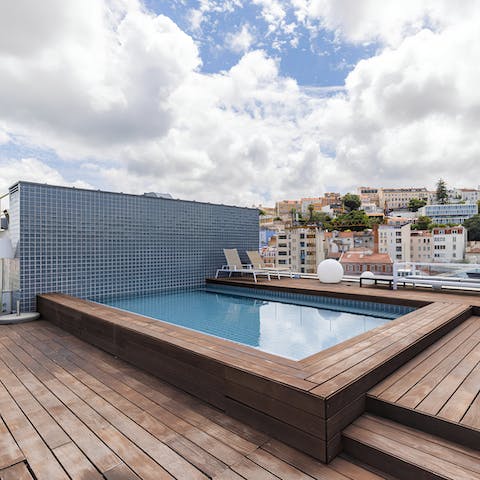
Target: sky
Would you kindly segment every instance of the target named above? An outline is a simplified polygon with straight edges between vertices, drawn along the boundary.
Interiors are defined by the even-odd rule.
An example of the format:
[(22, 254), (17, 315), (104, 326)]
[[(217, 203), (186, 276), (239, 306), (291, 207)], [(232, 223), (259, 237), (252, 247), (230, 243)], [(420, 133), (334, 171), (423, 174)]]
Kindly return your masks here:
[(352, 192), (358, 186), (425, 186), (432, 189), (441, 176), (449, 186), (477, 188), (480, 179), (480, 0), (462, 0), (461, 8), (446, 0), (173, 0), (1, 0), (0, 5), (0, 195), (19, 179), (62, 185), (135, 193), (150, 191), (170, 193), (175, 198), (241, 205), (271, 205), (279, 199), (319, 196), (327, 191)]

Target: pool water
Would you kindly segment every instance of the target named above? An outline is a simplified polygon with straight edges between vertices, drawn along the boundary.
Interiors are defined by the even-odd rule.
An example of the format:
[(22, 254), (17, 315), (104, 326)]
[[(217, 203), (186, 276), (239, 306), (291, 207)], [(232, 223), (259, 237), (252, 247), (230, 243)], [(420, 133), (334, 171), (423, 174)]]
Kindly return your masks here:
[(260, 350), (296, 360), (301, 359), (384, 324), (408, 311), (403, 307), (347, 301), (300, 295), (277, 298), (270, 292), (250, 290), (247, 296), (241, 295), (238, 288), (234, 290), (207, 288), (207, 289), (102, 300), (104, 304), (198, 331), (253, 347)]

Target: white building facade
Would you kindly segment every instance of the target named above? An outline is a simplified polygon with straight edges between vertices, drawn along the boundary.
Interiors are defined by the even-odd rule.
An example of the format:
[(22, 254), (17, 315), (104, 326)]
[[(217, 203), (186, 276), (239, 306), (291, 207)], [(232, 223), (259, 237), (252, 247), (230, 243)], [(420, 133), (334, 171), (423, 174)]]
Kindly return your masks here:
[(392, 225), (380, 225), (378, 229), (379, 253), (388, 253), (394, 262), (406, 262), (411, 261), (410, 227), (410, 223), (407, 223), (402, 226)]
[(289, 267), (293, 272), (308, 273), (316, 273), (318, 264), (325, 259), (325, 244), (324, 233), (322, 229), (317, 227), (310, 227), (295, 227), (289, 228), (278, 234), (277, 246), (276, 265), (279, 267)]
[(432, 232), (428, 230), (412, 230), (410, 235), (411, 255), (411, 262), (429, 263), (433, 262), (433, 239)]
[(466, 220), (472, 217), (478, 213), (478, 208), (477, 204), (443, 204), (427, 205), (419, 209), (419, 215), (430, 217), (433, 223), (449, 225), (456, 225), (461, 224)]
[(423, 188), (383, 188), (379, 190), (378, 195), (380, 208), (391, 210), (403, 210), (408, 208), (409, 201), (414, 198), (427, 201), (428, 197), (428, 193), (427, 189), (422, 187)]
[(433, 248), (433, 262), (446, 263), (456, 263), (464, 260), (467, 240), (467, 230), (461, 226), (446, 228), (435, 228), (432, 230)]

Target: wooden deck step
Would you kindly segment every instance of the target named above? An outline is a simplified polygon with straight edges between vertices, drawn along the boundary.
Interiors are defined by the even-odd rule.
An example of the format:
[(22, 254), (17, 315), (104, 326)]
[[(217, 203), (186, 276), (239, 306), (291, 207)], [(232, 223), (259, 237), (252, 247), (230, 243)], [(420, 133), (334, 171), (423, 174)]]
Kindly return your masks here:
[(423, 432), (380, 417), (364, 414), (343, 431), (343, 443), (346, 453), (373, 467), (397, 478), (407, 480), (415, 478), (420, 478), (426, 480), (472, 480), (480, 478), (480, 452)]

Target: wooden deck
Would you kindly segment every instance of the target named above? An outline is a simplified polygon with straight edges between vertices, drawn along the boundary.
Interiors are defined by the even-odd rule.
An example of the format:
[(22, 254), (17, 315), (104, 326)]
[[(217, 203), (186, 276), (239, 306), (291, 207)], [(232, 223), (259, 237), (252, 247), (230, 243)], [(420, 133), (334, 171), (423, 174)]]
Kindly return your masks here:
[[(38, 300), (38, 307), (44, 318), (88, 342), (109, 352), (203, 399), (229, 415), (325, 462), (332, 460), (341, 450), (341, 431), (351, 422), (365, 411), (366, 392), (375, 385), (469, 317), (472, 312), (470, 301), (445, 301), (445, 296), (430, 298), (395, 298), (395, 292), (378, 289), (337, 286), (337, 290), (329, 287), (329, 295), (341, 295), (358, 299), (410, 304), (421, 308), (371, 331), (300, 361), (293, 361), (231, 342), (90, 302), (58, 294), (41, 295)], [(281, 280), (261, 283), (262, 287), (291, 289), (318, 294), (319, 282)], [(234, 285), (252, 286), (251, 282), (234, 280)]]
[(342, 457), (337, 457), (328, 466), (230, 417), (204, 402), (94, 347), (46, 321), (27, 324), (0, 326), (0, 479), (5, 480), (54, 480), (61, 479), (154, 480), (175, 478), (188, 480), (212, 478), (220, 480), (330, 479), (335, 480), (373, 480), (383, 478)]
[(373, 410), (398, 420), (406, 418), (418, 425), (440, 432), (443, 436), (467, 445), (480, 447), (480, 317), (472, 316), (460, 325), (377, 385), (368, 394), (369, 407)]
[(364, 414), (343, 431), (345, 450), (351, 454), (371, 465), (393, 474), (400, 479), (409, 480), (415, 479), (430, 480), (478, 480), (480, 476), (480, 452), (478, 448), (468, 448), (414, 428), (409, 427), (393, 421), (370, 414)]

